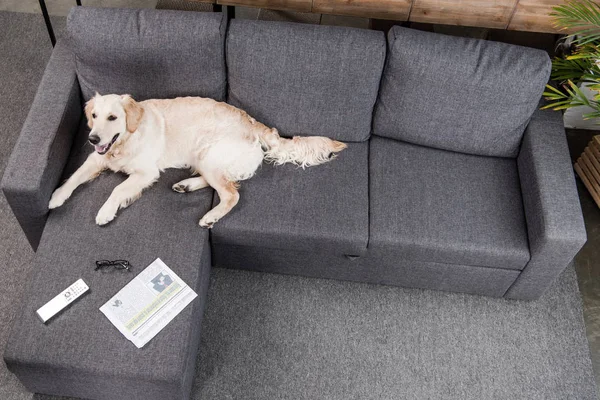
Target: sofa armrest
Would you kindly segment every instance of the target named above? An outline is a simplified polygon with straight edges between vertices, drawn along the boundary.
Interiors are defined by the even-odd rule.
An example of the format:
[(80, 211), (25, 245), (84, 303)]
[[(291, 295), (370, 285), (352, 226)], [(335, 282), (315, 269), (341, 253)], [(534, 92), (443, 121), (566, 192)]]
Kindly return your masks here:
[(48, 63), (28, 115), (12, 153), (8, 161), (2, 181), (0, 185), (9, 204), (34, 250), (37, 248), (47, 217), (49, 200), (60, 179), (69, 154), (74, 134), (77, 130), (83, 113), (80, 90), (76, 75), (73, 55), (63, 42), (56, 45)]
[(561, 113), (537, 110), (534, 114), (525, 132), (517, 160), (528, 232), (531, 258), (516, 281), (504, 296), (508, 298), (530, 300), (540, 297), (576, 255), (587, 239), (571, 161), (569, 154)]

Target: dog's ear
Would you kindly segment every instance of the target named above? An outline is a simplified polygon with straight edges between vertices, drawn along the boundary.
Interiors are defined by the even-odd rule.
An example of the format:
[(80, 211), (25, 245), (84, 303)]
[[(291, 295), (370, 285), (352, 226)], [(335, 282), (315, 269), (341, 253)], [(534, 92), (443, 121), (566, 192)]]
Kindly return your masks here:
[(128, 132), (132, 133), (136, 131), (143, 116), (144, 110), (139, 103), (134, 100), (130, 95), (122, 95), (122, 104), (124, 108), (126, 115), (126, 128)]
[(94, 128), (93, 127), (93, 119), (92, 114), (95, 102), (95, 97), (97, 96), (93, 96), (85, 105), (84, 111), (87, 119), (87, 124), (90, 129)]

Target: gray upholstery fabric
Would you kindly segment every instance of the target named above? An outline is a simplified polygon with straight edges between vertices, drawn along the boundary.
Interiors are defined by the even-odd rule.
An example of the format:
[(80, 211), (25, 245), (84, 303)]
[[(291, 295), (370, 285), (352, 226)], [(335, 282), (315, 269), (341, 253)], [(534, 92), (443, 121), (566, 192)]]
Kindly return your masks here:
[(75, 73), (73, 55), (63, 42), (59, 40), (52, 54), (22, 130), (6, 167), (1, 186), (4, 194), (28, 239), (33, 249), (37, 248), (47, 217), (49, 199), (60, 178), (82, 115), (82, 105), (79, 87)]
[(526, 130), (518, 161), (518, 165), (531, 251), (531, 259), (516, 282), (507, 293), (507, 297), (517, 299), (536, 299), (543, 293), (565, 268), (585, 243), (587, 238), (565, 135), (561, 113), (549, 111), (536, 111)]
[[(303, 170), (292, 165), (276, 166), (265, 164), (252, 179), (241, 183), (239, 203), (231, 212), (215, 225), (211, 231), (211, 242), (227, 244), (314, 251), (337, 254), (360, 254), (366, 250), (368, 237), (368, 143), (351, 143), (337, 158), (328, 163)], [(215, 205), (219, 197), (215, 192)]]
[(496, 297), (502, 297), (506, 291), (519, 275), (519, 271), (503, 269), (407, 260), (400, 249), (392, 258), (389, 253), (370, 250), (363, 256), (351, 259), (343, 255), (319, 253), (286, 249), (274, 249), (259, 247), (222, 245), (214, 242), (211, 244), (213, 265), (219, 267), (241, 269), (265, 272), (299, 275), (308, 277), (323, 278), (418, 288), (461, 292)]
[(121, 94), (128, 93), (141, 100), (152, 98), (169, 98), (181, 96), (202, 96), (224, 101), (226, 84), (224, 52), (226, 22), (222, 13), (206, 13), (143, 9), (139, 10), (129, 9), (74, 7), (69, 14), (67, 25), (72, 47), (77, 57), (77, 72), (86, 101), (97, 91), (102, 94), (116, 93)]
[(528, 242), (516, 163), (515, 159), (477, 156), (457, 153), (419, 146), (390, 139), (373, 137), (370, 142), (370, 232), (369, 249), (375, 249), (382, 252), (389, 251), (391, 257), (396, 259), (400, 253), (406, 260), (413, 260), (515, 269), (522, 269), (529, 260)]
[(516, 157), (526, 124), (536, 107), (549, 76), (551, 64), (547, 53), (540, 50), (481, 40), (454, 37), (408, 29), (394, 26), (388, 34), (389, 46), (388, 55), (375, 114), (373, 132), (377, 135), (433, 147), (467, 153), (493, 156)]
[(345, 141), (364, 141), (370, 136), (372, 112), (375, 103), (385, 56), (385, 38), (381, 32), (349, 28), (292, 23), (240, 20), (231, 21), (227, 36), (228, 102), (245, 110), (261, 122), (279, 129), (282, 135), (322, 135)]
[[(87, 398), (114, 400), (186, 398), (192, 385), (195, 359), (200, 338), (200, 327), (210, 267), (210, 252), (207, 232), (198, 227), (198, 218), (210, 208), (212, 191), (204, 190), (183, 196), (170, 190), (174, 182), (188, 175), (187, 171), (169, 171), (137, 201), (121, 212), (115, 220), (105, 227), (94, 225), (95, 215), (114, 187), (123, 180), (123, 176), (107, 173), (77, 190), (64, 206), (50, 213), (34, 262), (35, 266), (25, 297), (22, 311), (16, 318), (4, 356), (8, 368), (33, 392)], [(125, 339), (98, 309), (103, 304), (138, 273), (158, 256), (198, 293), (199, 297), (141, 350)], [(35, 315), (35, 310), (79, 278), (83, 278), (91, 291), (44, 326)], [(127, 259), (133, 264), (133, 273), (111, 271), (104, 273), (94, 271), (95, 259)], [(76, 148), (82, 150), (72, 161), (69, 170), (76, 168), (91, 149), (81, 147), (81, 139)], [(79, 138), (85, 140), (86, 132), (82, 130)]]

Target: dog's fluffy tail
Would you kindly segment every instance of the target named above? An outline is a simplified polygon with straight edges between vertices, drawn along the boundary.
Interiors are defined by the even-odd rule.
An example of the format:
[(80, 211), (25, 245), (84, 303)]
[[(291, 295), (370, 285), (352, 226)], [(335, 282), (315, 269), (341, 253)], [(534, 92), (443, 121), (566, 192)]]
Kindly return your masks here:
[(276, 128), (265, 128), (259, 135), (259, 140), (265, 151), (264, 159), (269, 162), (279, 165), (286, 163), (291, 163), (304, 168), (321, 164), (329, 161), (336, 157), (336, 153), (340, 152), (348, 146), (344, 143), (320, 136), (316, 136), (302, 137), (296, 136), (291, 139), (280, 137)]

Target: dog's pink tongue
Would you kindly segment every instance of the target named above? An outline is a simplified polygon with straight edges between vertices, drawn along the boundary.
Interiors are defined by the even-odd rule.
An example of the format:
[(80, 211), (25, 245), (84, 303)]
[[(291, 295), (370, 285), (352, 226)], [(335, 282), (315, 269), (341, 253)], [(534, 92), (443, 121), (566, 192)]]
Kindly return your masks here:
[(101, 153), (106, 149), (106, 145), (100, 146), (98, 145), (96, 145), (94, 146), (96, 151), (100, 153)]

